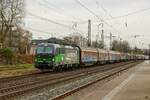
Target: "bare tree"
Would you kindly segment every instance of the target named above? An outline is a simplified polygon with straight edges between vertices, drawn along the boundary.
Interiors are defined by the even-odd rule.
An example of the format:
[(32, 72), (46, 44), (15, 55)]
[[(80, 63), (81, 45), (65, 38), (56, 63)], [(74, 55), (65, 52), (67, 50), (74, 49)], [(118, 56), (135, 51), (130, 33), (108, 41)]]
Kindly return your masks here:
[(120, 41), (114, 40), (112, 43), (112, 50), (116, 51), (125, 52), (130, 52), (131, 50), (130, 44), (126, 41)]
[(104, 45), (102, 41), (92, 41), (92, 47), (97, 48), (104, 49)]
[(2, 43), (4, 45), (6, 37), (9, 36), (10, 38), (9, 42), (10, 40), (11, 42), (11, 37), (12, 33), (11, 30), (12, 32), (12, 27), (19, 27), (21, 25), (23, 16), (24, 16), (24, 0), (0, 0), (0, 43)]

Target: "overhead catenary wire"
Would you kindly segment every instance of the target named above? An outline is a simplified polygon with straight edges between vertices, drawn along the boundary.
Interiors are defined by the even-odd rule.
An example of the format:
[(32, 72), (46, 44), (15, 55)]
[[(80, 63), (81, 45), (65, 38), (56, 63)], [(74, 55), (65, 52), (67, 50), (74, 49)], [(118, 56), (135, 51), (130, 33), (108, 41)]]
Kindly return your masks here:
[[(63, 15), (67, 17), (69, 17), (75, 20), (74, 21), (79, 22), (79, 21), (83, 21), (82, 19), (78, 18), (70, 14), (67, 13), (65, 13), (66, 11), (63, 9), (62, 8), (58, 7), (55, 5), (47, 1), (47, 0), (42, 0), (42, 1), (44, 4), (40, 3), (39, 1), (35, 1), (43, 5), (43, 7), (47, 7), (48, 9), (52, 9), (53, 8), (53, 11), (55, 9), (55, 13), (61, 14), (60, 15)], [(41, 1), (41, 0), (40, 0)], [(72, 21), (73, 22), (73, 21)]]
[[(99, 20), (102, 22), (100, 23), (105, 23), (105, 24), (118, 32), (118, 30), (113, 27), (113, 26), (109, 24), (99, 16), (94, 12), (91, 10), (86, 6), (78, 0), (74, 0), (75, 2), (79, 4), (79, 5), (85, 9), (93, 15)], [(120, 32), (119, 31), (119, 33), (120, 33)]]
[[(101, 9), (107, 14), (108, 14), (110, 18), (114, 18), (113, 17), (101, 3), (100, 5)], [(111, 25), (106, 24), (109, 26), (113, 29), (118, 32), (118, 37), (120, 37), (119, 33), (122, 33), (120, 32), (115, 28)]]
[(100, 17), (87, 7), (78, 0), (74, 0), (74, 1), (84, 8), (93, 15), (97, 18), (101, 20), (99, 21), (103, 21)]
[(84, 34), (85, 33), (87, 32), (83, 32), (80, 30), (76, 30), (71, 27), (73, 26), (71, 26), (57, 22), (47, 18), (34, 14), (30, 12), (27, 12), (28, 15), (29, 13), (29, 15), (40, 19), (46, 21), (60, 26), (65, 28), (77, 31)]
[[(91, 10), (89, 9), (80, 2), (77, 0), (75, 1), (78, 1), (80, 4), (81, 5), (91, 13), (95, 15), (93, 16), (95, 16), (101, 21), (108, 25), (110, 27), (112, 27), (112, 25), (110, 25), (106, 22), (104, 22), (104, 20), (97, 15)], [(57, 24), (67, 28), (72, 29), (70, 26), (67, 26), (63, 24), (61, 24), (55, 21), (49, 20), (51, 23)], [(34, 16), (34, 17), (38, 17), (43, 20), (47, 20), (46, 19), (38, 16)], [(79, 32), (84, 33), (86, 32), (81, 32), (81, 31)], [(49, 3), (48, 1), (47, 3)], [(30, 15), (31, 15), (31, 14), (30, 13)], [(33, 14), (32, 15), (33, 17)]]
[[(111, 18), (109, 19), (113, 18), (113, 17), (109, 11), (108, 13), (108, 11), (104, 6), (101, 1), (99, 5), (99, 1), (96, 1), (97, 4), (105, 13), (107, 15)], [(119, 23), (115, 22), (117, 24)], [(120, 22), (119, 24), (120, 25)]]
[[(91, 13), (93, 15), (93, 14), (96, 14), (97, 18), (100, 19), (98, 20), (99, 21), (99, 20), (105, 23), (105, 21), (107, 21), (107, 19), (104, 19), (104, 20), (102, 18), (100, 18), (101, 16), (100, 16), (96, 12), (94, 12), (94, 10), (92, 11), (92, 9), (89, 9), (89, 7), (87, 6), (88, 9), (93, 12), (93, 14)], [(50, 23), (57, 22), (53, 24), (57, 24), (58, 25), (58, 22), (59, 24), (62, 24), (63, 22), (58, 20), (54, 20), (47, 17), (47, 18), (45, 17), (46, 19), (49, 19), (54, 22), (47, 21), (47, 22), (50, 22)], [(68, 28), (68, 29), (72, 29), (73, 30), (72, 26), (68, 24), (66, 24), (64, 23), (63, 25), (59, 25), (63, 27)], [(107, 14), (108, 12), (107, 9), (104, 8), (103, 6), (103, 9), (106, 11)], [(121, 33), (118, 31), (118, 28), (115, 29), (114, 30), (118, 31), (117, 33)], [(108, 21), (110, 23), (109, 26), (113, 28), (113, 26), (112, 25), (110, 25), (111, 23)], [(115, 18), (115, 17), (112, 17), (110, 16), (111, 18), (108, 19), (112, 19)], [(123, 15), (120, 16), (120, 18), (123, 18), (121, 16), (123, 16)], [(134, 13), (133, 15), (138, 13)], [(131, 15), (128, 15), (128, 16), (131, 16)], [(119, 17), (119, 16), (116, 16), (116, 17)], [(44, 20), (44, 19), (41, 19), (41, 20)], [(85, 23), (87, 23), (87, 21)], [(108, 30), (110, 30), (109, 28)], [(80, 0), (77, 1), (80, 1)], [(46, 4), (49, 5), (49, 4)], [(86, 7), (86, 4), (85, 7)], [(61, 12), (64, 13), (64, 12)], [(127, 15), (127, 14), (124, 14)], [(44, 18), (43, 16), (41, 15)], [(106, 31), (107, 31), (107, 28)], [(125, 17), (127, 17), (125, 16)], [(106, 23), (108, 23), (106, 22)], [(66, 25), (64, 26), (64, 25)], [(48, 1), (48, 0), (47, 0)], [(57, 6), (56, 6), (57, 7)], [(59, 7), (58, 7), (59, 8)], [(58, 10), (59, 10), (59, 9)], [(51, 10), (50, 11), (51, 11)], [(140, 13), (140, 12), (139, 13)], [(32, 16), (32, 15), (31, 16)], [(95, 15), (94, 16), (95, 16)], [(35, 16), (34, 17), (35, 17)], [(46, 20), (45, 20), (46, 21)]]
[(109, 15), (110, 18), (112, 18), (112, 16), (102, 4), (102, 1), (99, 5), (99, 1), (96, 1), (96, 3), (99, 7), (100, 5), (100, 7), (105, 13)]
[(136, 11), (132, 12), (122, 15), (113, 17), (110, 19), (104, 19), (107, 20), (111, 20), (121, 18), (133, 15), (146, 11), (150, 10), (150, 8), (146, 8)]
[(56, 24), (63, 27), (67, 28), (72, 29), (70, 26), (57, 22), (50, 19), (45, 18), (41, 16), (34, 14), (30, 12), (27, 12), (27, 14), (29, 14), (31, 16), (39, 18), (39, 19), (47, 21), (51, 23)]
[[(116, 16), (112, 16), (112, 18), (105, 19), (105, 21), (107, 21), (121, 18), (130, 16), (140, 13), (150, 10), (150, 8), (146, 8), (136, 11), (132, 12), (122, 15)], [(97, 22), (99, 20), (92, 20)]]
[[(108, 15), (111, 17), (107, 19), (104, 20), (107, 21), (120, 18), (126, 17), (140, 13), (146, 11), (150, 10), (150, 7), (139, 10), (132, 12), (119, 16), (114, 17), (109, 13), (108, 12), (107, 9), (105, 9), (102, 5), (102, 3), (100, 6), (102, 10), (106, 13), (108, 13)], [(127, 20), (126, 18), (125, 27), (127, 28), (128, 27)], [(120, 33), (117, 29), (112, 26), (112, 28), (118, 32), (119, 33)], [(109, 26), (111, 27), (110, 24)], [(97, 4), (98, 4), (98, 3), (97, 2)], [(96, 20), (96, 22), (97, 22), (97, 21)], [(120, 36), (120, 35), (119, 34), (119, 36)]]
[[(48, 31), (45, 31), (33, 28), (29, 27), (25, 27), (28, 29), (32, 31), (38, 32), (41, 33), (45, 33), (51, 35), (53, 38), (53, 33)], [(57, 34), (57, 36), (65, 37), (63, 35)]]

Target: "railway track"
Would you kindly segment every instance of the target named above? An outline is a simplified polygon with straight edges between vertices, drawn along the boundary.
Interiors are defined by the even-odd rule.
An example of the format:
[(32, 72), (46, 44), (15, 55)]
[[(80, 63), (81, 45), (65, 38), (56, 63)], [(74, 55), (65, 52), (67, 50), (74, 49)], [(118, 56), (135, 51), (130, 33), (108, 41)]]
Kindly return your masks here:
[(124, 67), (120, 67), (106, 71), (107, 72), (101, 73), (100, 79), (99, 77), (98, 79), (85, 83), (87, 84), (84, 84), (75, 88), (65, 92), (62, 94), (60, 94), (52, 98), (49, 99), (52, 100), (60, 100), (76, 92), (80, 91), (80, 90), (85, 88), (91, 85), (100, 81), (102, 81), (108, 78), (118, 74), (119, 73), (120, 73), (130, 68), (135, 65), (137, 65), (137, 63), (133, 63), (133, 64), (128, 65), (130, 66), (126, 65)]
[[(118, 67), (123, 66), (130, 64), (133, 64), (133, 62), (124, 62), (122, 63), (106, 65), (100, 67), (96, 67), (87, 69), (69, 72), (57, 73), (52, 74), (46, 73), (44, 75), (42, 74), (33, 75), (17, 77), (16, 76), (16, 80), (14, 76), (11, 80), (11, 78), (4, 81), (3, 84), (9, 82), (10, 82), (11, 86), (10, 85), (6, 85), (0, 88), (0, 100), (7, 100), (11, 98), (14, 98), (20, 95), (43, 88), (49, 86), (51, 86), (58, 83), (81, 77), (96, 73), (102, 72), (108, 70), (116, 68), (120, 68)], [(23, 78), (21, 82), (18, 82), (17, 79), (20, 79)], [(59, 96), (55, 98), (53, 99), (56, 99), (61, 97), (63, 96)], [(10, 81), (12, 81), (14, 82), (12, 85)], [(65, 95), (69, 93), (66, 93), (62, 95)], [(32, 79), (35, 77), (36, 77), (36, 79)], [(27, 78), (30, 77), (29, 79)], [(27, 81), (22, 81), (25, 80)], [(15, 83), (14, 81), (15, 79)]]
[[(83, 72), (87, 72), (91, 70), (97, 69), (98, 68), (99, 70), (99, 66), (94, 68), (89, 67), (91, 68), (79, 69), (78, 69), (74, 71), (65, 72), (57, 73), (52, 73), (54, 72), (48, 73), (42, 73), (40, 72), (26, 75), (16, 76), (5, 78), (0, 78), (0, 90), (3, 88), (10, 87), (16, 85), (27, 83), (30, 83), (32, 81), (37, 81), (47, 78), (45, 79), (52, 77), (50, 78), (55, 78), (53, 77), (57, 78), (63, 76), (61, 75), (65, 75), (76, 74), (74, 73), (78, 74)], [(102, 70), (103, 69), (105, 68), (103, 67), (107, 68), (112, 65), (110, 64), (111, 65), (106, 65), (100, 66)], [(117, 65), (122, 64), (124, 64), (124, 62), (122, 63), (117, 64)]]

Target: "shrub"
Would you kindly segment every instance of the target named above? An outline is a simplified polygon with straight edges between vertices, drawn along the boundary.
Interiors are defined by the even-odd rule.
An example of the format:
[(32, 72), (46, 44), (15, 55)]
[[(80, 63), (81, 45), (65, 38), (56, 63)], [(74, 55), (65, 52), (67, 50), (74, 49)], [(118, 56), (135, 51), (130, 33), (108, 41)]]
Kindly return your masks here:
[(34, 55), (28, 55), (26, 54), (22, 55), (14, 52), (9, 48), (3, 48), (1, 49), (0, 50), (0, 63), (4, 64), (2, 63), (9, 64), (33, 64), (34, 62)]
[(12, 57), (14, 53), (13, 52), (10, 48), (4, 48), (0, 49), (0, 55), (2, 55), (5, 59), (5, 63), (8, 64), (12, 64)]

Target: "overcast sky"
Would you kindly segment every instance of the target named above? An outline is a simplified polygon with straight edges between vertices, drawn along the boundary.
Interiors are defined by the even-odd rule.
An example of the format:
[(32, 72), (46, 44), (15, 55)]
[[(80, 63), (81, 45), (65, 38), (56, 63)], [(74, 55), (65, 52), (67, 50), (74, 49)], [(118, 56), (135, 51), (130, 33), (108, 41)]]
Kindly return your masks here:
[[(85, 37), (87, 34), (87, 20), (91, 18), (92, 26), (92, 39), (95, 39), (98, 31), (97, 26), (101, 22), (92, 14), (84, 8), (79, 5), (75, 0), (25, 0), (27, 1), (26, 6), (26, 28), (32, 31), (33, 34), (33, 38), (37, 38), (41, 37), (44, 38), (48, 38), (52, 36), (59, 37), (68, 36), (69, 34), (74, 32), (75, 31), (71, 28), (76, 22), (77, 24), (77, 29), (80, 33), (82, 32)], [(142, 43), (144, 43), (143, 47), (147, 47), (150, 42), (150, 10), (141, 10), (144, 9), (150, 8), (150, 0), (79, 0), (81, 3), (97, 15), (106, 22), (109, 24), (104, 24), (104, 28), (105, 36), (108, 36), (110, 32), (114, 35), (117, 36), (116, 39), (119, 37), (130, 42), (134, 46), (142, 47)], [(48, 21), (31, 16), (31, 14), (38, 15), (39, 17), (43, 17), (52, 21), (57, 22), (62, 25), (55, 24)], [(112, 20), (112, 17), (122, 16), (137, 11), (139, 12), (128, 16), (122, 17), (115, 19)], [(134, 38), (132, 37), (135, 35), (140, 35), (140, 37)], [(105, 38), (105, 41), (109, 42), (109, 38)], [(127, 26), (124, 24), (127, 23)]]

